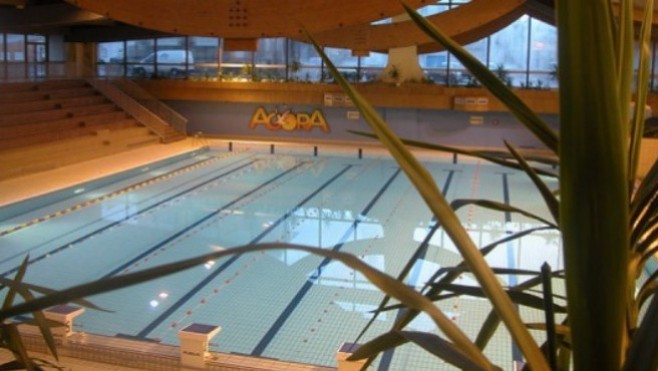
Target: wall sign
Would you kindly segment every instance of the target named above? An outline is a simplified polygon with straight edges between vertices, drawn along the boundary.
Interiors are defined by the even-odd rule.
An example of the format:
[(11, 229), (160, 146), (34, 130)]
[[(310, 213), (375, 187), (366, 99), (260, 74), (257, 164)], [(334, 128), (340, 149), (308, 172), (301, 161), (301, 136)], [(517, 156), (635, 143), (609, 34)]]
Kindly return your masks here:
[(321, 110), (315, 108), (311, 113), (301, 112), (296, 113), (289, 109), (280, 114), (277, 109), (268, 113), (264, 107), (258, 107), (253, 114), (249, 125), (249, 129), (254, 129), (259, 125), (263, 125), (269, 130), (276, 131), (280, 130), (291, 131), (299, 130), (310, 131), (316, 128), (328, 133), (330, 129), (325, 117)]

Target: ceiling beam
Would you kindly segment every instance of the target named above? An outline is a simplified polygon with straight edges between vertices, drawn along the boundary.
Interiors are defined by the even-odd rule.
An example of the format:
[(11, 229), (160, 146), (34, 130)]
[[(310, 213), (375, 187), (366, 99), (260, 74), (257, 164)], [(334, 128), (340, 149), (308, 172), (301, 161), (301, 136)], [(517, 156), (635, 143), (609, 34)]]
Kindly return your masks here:
[[(438, 27), (445, 33), (460, 43), (465, 44), (478, 40), (506, 26), (524, 14), (526, 0), (473, 0), (454, 9), (426, 17), (429, 21)], [(330, 30), (313, 35), (321, 45), (361, 51), (367, 50), (385, 52), (392, 48), (416, 45), (421, 53), (439, 51), (443, 49), (433, 41), (417, 27), (412, 20), (393, 23), (376, 25), (365, 24)], [(303, 36), (295, 36), (298, 41), (307, 41)]]
[(105, 19), (103, 16), (77, 8), (68, 4), (63, 3), (59, 4), (55, 4), (35, 6), (31, 6), (24, 9), (10, 8), (0, 8), (0, 32), (33, 32), (32, 30), (37, 29), (41, 30), (51, 28), (56, 28), (76, 24), (101, 21)]
[[(244, 0), (65, 0), (79, 7), (128, 24), (173, 33), (200, 36), (215, 36), (231, 38), (289, 37), (300, 34), (303, 27), (314, 33), (366, 23), (404, 12), (399, 0), (267, 0), (252, 1)], [(427, 4), (428, 0), (404, 0), (408, 5), (417, 8)]]

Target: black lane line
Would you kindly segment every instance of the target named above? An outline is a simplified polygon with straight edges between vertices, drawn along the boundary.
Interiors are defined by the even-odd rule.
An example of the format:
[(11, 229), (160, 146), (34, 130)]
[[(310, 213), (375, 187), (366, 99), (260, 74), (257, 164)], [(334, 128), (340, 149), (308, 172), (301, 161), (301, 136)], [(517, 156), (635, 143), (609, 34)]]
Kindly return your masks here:
[[(510, 206), (510, 197), (508, 181), (508, 173), (502, 173), (503, 191), (503, 196), (504, 204)], [(516, 264), (514, 256), (514, 250), (513, 241), (509, 241), (506, 243), (508, 267), (513, 269)], [(513, 361), (519, 362), (519, 364), (523, 364), (523, 355), (516, 343), (517, 342), (512, 341), (511, 347)], [(505, 219), (505, 225), (507, 226), (512, 221), (512, 217), (509, 211), (504, 211)], [(509, 276), (509, 286), (513, 286), (517, 284), (517, 278), (514, 274)], [(514, 232), (505, 230), (505, 232), (508, 236)], [(518, 312), (519, 307), (517, 303), (515, 305)]]
[[(135, 213), (128, 215), (122, 219), (111, 223), (105, 226), (90, 232), (76, 239), (32, 259), (28, 262), (28, 266), (45, 258), (51, 255), (59, 252), (74, 244), (77, 244), (95, 235), (111, 228), (131, 218), (144, 213), (174, 199), (221, 178), (229, 175), (253, 164), (256, 161), (250, 161), (250, 162), (216, 176), (204, 182), (175, 194), (152, 205)], [(0, 264), (17, 257), (23, 255), (27, 252), (31, 251), (32, 249), (20, 252), (0, 261)], [(0, 274), (3, 277), (16, 272), (20, 268), (18, 266)]]
[[(153, 180), (161, 178), (165, 179), (167, 177), (178, 172), (184, 172), (205, 162), (219, 159), (216, 155), (212, 157), (195, 162), (170, 171), (161, 175), (155, 176), (119, 189), (109, 192), (105, 195), (81, 202), (65, 209), (52, 212), (45, 215), (51, 217), (55, 217), (58, 212), (63, 216), (86, 207), (97, 204), (103, 200), (109, 199), (117, 196), (117, 193), (124, 192), (138, 185), (147, 183)], [(42, 217), (34, 218), (23, 224), (20, 223), (16, 226), (8, 228), (0, 232), (0, 238), (25, 228), (30, 227), (50, 219), (43, 216)], [(85, 205), (78, 209), (72, 209), (78, 205)], [(139, 176), (140, 174), (134, 175)]]
[[(274, 338), (304, 297), (314, 285), (313, 281), (321, 275), (322, 269), (332, 260), (325, 257), (315, 270), (317, 272), (307, 280), (287, 306), (282, 312), (256, 346), (250, 354), (256, 356), (261, 356), (267, 347)], [(365, 217), (371, 209), (381, 197), (396, 177), (400, 174), (401, 170), (399, 168), (389, 179), (359, 215)], [(360, 222), (361, 217), (353, 222), (342, 237), (339, 243), (332, 248), (333, 251), (338, 251), (343, 247), (347, 240)]]
[[(233, 256), (207, 276), (159, 316), (141, 330), (134, 338), (144, 338), (184, 304), (209, 283), (213, 280), (221, 273), (235, 262), (242, 254), (238, 254)], [(345, 167), (317, 189), (306, 197), (272, 224), (255, 238), (248, 243), (254, 244), (258, 242), (281, 223), (296, 212), (299, 208), (322, 191), (337, 179), (348, 171), (354, 165), (346, 165)]]
[[(433, 215), (430, 222), (434, 224), (429, 231), (425, 239), (421, 243), (420, 247), (421, 251), (417, 260), (420, 261), (425, 258), (431, 239), (441, 226)], [(378, 371), (388, 371), (394, 355), (395, 348), (391, 348), (383, 353), (382, 358), (378, 366)], [(449, 170), (449, 174), (442, 189), (442, 195), (446, 195), (450, 187), (455, 170)], [(395, 322), (397, 322), (405, 311), (404, 309), (399, 309), (397, 312)], [(413, 290), (414, 286), (413, 283), (409, 285)]]
[(101, 278), (108, 278), (120, 272), (160, 248), (168, 244), (186, 233), (196, 227), (227, 209), (231, 207), (245, 198), (253, 194), (297, 169), (305, 163), (300, 163), (280, 174), (268, 180), (262, 184), (246, 193), (243, 194), (233, 200), (182, 229), (159, 243), (144, 251), (137, 256), (106, 274)]
[[(149, 196), (133, 204), (139, 208), (144, 204), (148, 204), (152, 199), (156, 199), (163, 194), (176, 191), (177, 190), (208, 176), (236, 165), (252, 157), (254, 155), (243, 158), (241, 158), (234, 162), (222, 166), (216, 169), (190, 179), (184, 183), (169, 188), (155, 194)], [(118, 196), (119, 195), (114, 195), (111, 197), (102, 196), (89, 201), (100, 200), (100, 201), (91, 203), (79, 209), (75, 209), (76, 205), (81, 205), (86, 204), (86, 202), (77, 204), (66, 209), (67, 210), (72, 209), (72, 211), (61, 214), (60, 216), (65, 216), (75, 211), (79, 211), (89, 206), (94, 206), (101, 205), (103, 201), (108, 201)], [(100, 218), (91, 220), (59, 235), (52, 237), (51, 240), (58, 239), (79, 231), (103, 220), (105, 218)], [(127, 195), (130, 192), (124, 191), (144, 182), (140, 182), (107, 194), (120, 193)], [(107, 213), (107, 217), (110, 218), (124, 210), (119, 211), (115, 211)], [(30, 251), (41, 247), (48, 242), (43, 242), (26, 251)], [(161, 176), (155, 177), (150, 179), (156, 179), (171, 173), (168, 173)], [(176, 172), (180, 170), (184, 171), (186, 167), (184, 167), (172, 172)], [(17, 254), (9, 258), (10, 259), (22, 254)], [(132, 217), (137, 214), (131, 214)], [(215, 156), (212, 160), (217, 159)], [(208, 161), (209, 160), (204, 160), (200, 162)]]

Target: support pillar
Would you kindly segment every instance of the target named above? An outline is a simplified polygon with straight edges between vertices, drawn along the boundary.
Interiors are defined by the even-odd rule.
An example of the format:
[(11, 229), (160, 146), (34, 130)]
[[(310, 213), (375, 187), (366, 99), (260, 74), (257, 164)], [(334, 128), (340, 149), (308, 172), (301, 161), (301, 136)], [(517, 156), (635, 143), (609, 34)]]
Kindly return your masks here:
[[(411, 46), (390, 49), (388, 55), (389, 55), (387, 65), (380, 75), (379, 79), (384, 82), (393, 83), (399, 85), (404, 82), (421, 82), (425, 76), (423, 71), (420, 66), (417, 51), (417, 46), (413, 45)], [(408, 15), (405, 14), (392, 17), (394, 23), (399, 22), (406, 21), (410, 19)]]

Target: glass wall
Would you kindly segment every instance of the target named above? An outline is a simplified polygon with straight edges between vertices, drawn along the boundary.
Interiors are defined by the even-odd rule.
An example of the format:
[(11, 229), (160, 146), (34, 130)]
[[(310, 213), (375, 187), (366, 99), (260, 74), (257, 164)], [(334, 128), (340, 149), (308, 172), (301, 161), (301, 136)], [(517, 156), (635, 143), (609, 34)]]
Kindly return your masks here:
[(187, 43), (190, 54), (191, 61), (188, 67), (188, 72), (190, 76), (200, 76), (206, 78), (214, 78), (218, 76), (219, 70), (219, 39), (211, 37), (189, 37)]
[(321, 58), (310, 44), (293, 41), (288, 42), (288, 79), (296, 81), (310, 81), (315, 82), (320, 81), (323, 73), (323, 64)]
[(528, 80), (534, 87), (541, 88), (546, 86), (551, 87), (557, 87), (557, 34), (554, 27), (539, 20), (535, 19), (531, 19), (530, 28), (529, 59), (529, 76)]
[(126, 58), (125, 51), (125, 42), (121, 41), (122, 42), (106, 42), (97, 44), (97, 72), (99, 76), (115, 77), (124, 75)]
[(287, 53), (287, 40), (284, 38), (268, 38), (266, 39), (260, 39), (258, 45), (258, 50), (254, 54), (254, 63), (253, 80), (279, 81), (286, 79)]
[[(332, 82), (322, 61), (311, 45), (284, 38), (267, 38), (259, 40), (257, 52), (233, 51), (223, 51), (221, 39), (213, 37), (170, 37), (102, 43), (98, 44), (97, 68), (99, 76), (129, 76), (149, 78), (233, 79), (250, 80)], [(544, 89), (557, 87), (557, 33), (555, 27), (528, 16), (522, 16), (504, 29), (464, 47), (507, 84), (517, 88)], [(452, 86), (478, 86), (479, 84), (455, 57), (444, 51), (419, 55), (419, 62), (429, 80), (436, 84)], [(365, 82), (376, 81), (387, 64), (388, 54), (371, 52), (368, 56), (354, 57), (350, 50), (327, 47), (325, 51), (343, 74), (352, 81)], [(0, 75), (6, 76), (8, 70), (15, 74), (26, 74), (26, 36), (7, 34), (0, 38), (0, 61), (5, 60), (5, 69), (0, 71)], [(427, 6), (425, 11), (430, 13), (462, 4), (467, 0), (437, 3)], [(652, 66), (652, 90), (658, 90), (658, 61), (655, 57)], [(51, 61), (57, 55), (48, 50), (47, 54)], [(656, 56), (658, 49), (654, 43), (651, 52)], [(57, 60), (63, 60), (63, 54), (58, 54)]]
[(488, 66), (492, 69), (502, 71), (506, 71), (507, 83), (513, 86), (519, 86), (524, 87), (528, 85), (527, 69), (528, 65), (529, 21), (530, 17), (523, 16), (505, 28), (495, 33), (489, 37), (490, 42)]

